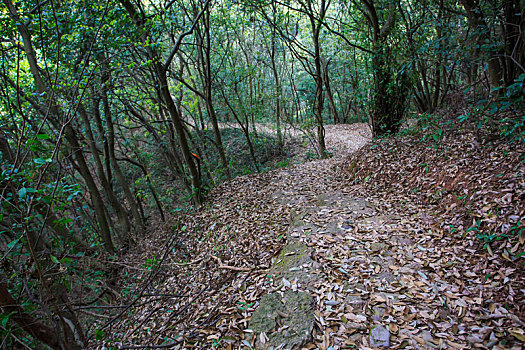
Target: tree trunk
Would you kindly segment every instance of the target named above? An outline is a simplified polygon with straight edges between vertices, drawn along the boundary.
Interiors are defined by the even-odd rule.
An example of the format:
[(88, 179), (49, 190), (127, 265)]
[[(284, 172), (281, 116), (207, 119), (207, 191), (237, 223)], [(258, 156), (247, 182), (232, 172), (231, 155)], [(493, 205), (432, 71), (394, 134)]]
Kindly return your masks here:
[(326, 90), (327, 97), (329, 102), (330, 110), (331, 114), (333, 118), (334, 124), (338, 124), (340, 123), (339, 116), (335, 103), (334, 99), (330, 85), (330, 82), (328, 70), (329, 61), (325, 61), (324, 63), (323, 61), (323, 79)]
[(320, 18), (316, 19), (312, 11), (309, 12), (310, 23), (312, 29), (314, 48), (314, 67), (315, 65), (314, 77), (316, 88), (314, 111), (317, 123), (317, 135), (320, 158), (325, 160), (328, 156), (325, 143), (325, 133), (322, 116), (324, 103), (322, 66), (321, 61), (321, 50), (319, 37), (326, 9), (325, 4), (325, 0), (321, 0), (320, 7)]
[[(200, 39), (201, 49), (199, 50), (199, 54), (203, 71), (203, 78), (205, 101), (207, 111), (211, 121), (215, 139), (215, 144), (219, 154), (221, 165), (228, 179), (231, 179), (231, 174), (229, 168), (219, 127), (216, 113), (213, 102), (212, 87), (211, 57), (210, 11), (208, 7), (204, 16), (203, 26), (204, 28), (204, 40)], [(199, 32), (199, 27), (197, 27), (195, 31)]]
[(57, 130), (64, 128), (64, 134), (66, 139), (72, 148), (72, 152), (78, 164), (81, 174), (85, 181), (93, 201), (95, 209), (95, 214), (101, 230), (106, 249), (111, 253), (115, 252), (111, 237), (111, 233), (106, 214), (104, 204), (97, 187), (93, 179), (81, 148), (75, 131), (70, 123), (63, 125), (59, 124), (60, 116), (59, 107), (52, 98), (53, 94), (49, 94), (49, 89), (44, 82), (40, 72), (42, 71), (38, 65), (31, 38), (31, 34), (20, 18), (15, 8), (10, 0), (3, 0), (9, 11), (10, 15), (14, 22), (20, 24), (17, 26), (22, 38), (24, 49), (36, 87), (39, 92), (47, 101), (50, 113), (50, 121)]
[(489, 82), (492, 87), (495, 88), (502, 86), (503, 80), (503, 72), (498, 55), (499, 53), (491, 49), (483, 49), (485, 47), (490, 46), (491, 38), (487, 24), (483, 16), (482, 10), (474, 0), (460, 0), (467, 14), (467, 21), (472, 30), (476, 33), (478, 40), (478, 44), (487, 56), (487, 61)]
[[(102, 99), (105, 119), (107, 124), (108, 136), (107, 138), (109, 151), (110, 163), (119, 182), (122, 188), (129, 205), (135, 222), (136, 228), (139, 233), (142, 233), (144, 229), (144, 224), (143, 219), (139, 212), (137, 200), (132, 193), (128, 182), (125, 178), (117, 161), (115, 151), (115, 135), (114, 124), (107, 94), (107, 85), (110, 81), (110, 74), (109, 67), (105, 66), (105, 72), (102, 79)], [(130, 240), (133, 241), (133, 237), (131, 237), (130, 232), (125, 232)]]
[(2, 282), (0, 285), (0, 307), (2, 307), (5, 314), (11, 314), (10, 318), (34, 338), (54, 349), (60, 349), (59, 339), (55, 331), (55, 330), (44, 324), (39, 320), (35, 319), (24, 311), (23, 309), (11, 295), (8, 289), (7, 284)]
[[(189, 172), (190, 183), (192, 187), (190, 195), (193, 201), (196, 205), (200, 205), (202, 201), (202, 191), (200, 174), (189, 146), (188, 140), (185, 133), (181, 114), (176, 105), (170, 92), (167, 77), (167, 71), (170, 65), (164, 66), (160, 60), (160, 55), (150, 45), (146, 48), (149, 59), (156, 63), (154, 65), (156, 79), (161, 97), (171, 118), (172, 124), (176, 132), (183, 157)], [(144, 31), (145, 20), (143, 15), (136, 11), (135, 6), (128, 0), (119, 0), (137, 27)], [(142, 36), (145, 41), (147, 38), (151, 40), (150, 33), (144, 32)], [(173, 51), (171, 55), (175, 55), (176, 51)]]
[[(278, 72), (276, 62), (275, 53), (276, 55), (275, 42), (275, 29), (272, 29), (271, 46), (270, 56), (271, 62), (271, 66), (275, 84), (275, 89), (276, 99), (275, 103), (276, 105), (275, 109), (276, 125), (279, 148), (283, 148), (283, 138), (281, 129), (282, 111), (281, 98), (282, 100), (282, 91)], [(276, 3), (272, 2), (272, 7), (275, 15), (275, 4)]]
[[(111, 185), (111, 174), (112, 174), (110, 162), (110, 155), (109, 146), (105, 131), (102, 122), (99, 109), (99, 101), (93, 101), (93, 108), (95, 121), (98, 127), (100, 136), (104, 141), (104, 156), (106, 167), (106, 173), (104, 173), (98, 154), (96, 147), (91, 153), (95, 152), (94, 156), (97, 171), (99, 179), (105, 191), (106, 196), (115, 212), (117, 216), (119, 224), (119, 233), (127, 234), (130, 231), (131, 225), (128, 218), (128, 214), (124, 208), (120, 203), (120, 201), (117, 197)], [(88, 120), (86, 124), (90, 124)]]

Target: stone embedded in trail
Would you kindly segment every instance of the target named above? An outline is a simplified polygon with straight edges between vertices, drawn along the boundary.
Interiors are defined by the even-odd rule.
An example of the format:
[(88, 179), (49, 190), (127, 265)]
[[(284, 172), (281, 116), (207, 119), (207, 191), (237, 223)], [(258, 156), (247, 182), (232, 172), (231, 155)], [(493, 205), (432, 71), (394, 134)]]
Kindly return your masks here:
[[(290, 197), (283, 193), (275, 193), (274, 197), (296, 206), (290, 213), (290, 226), (288, 230), (289, 242), (275, 259), (269, 271), (276, 285), (286, 292), (275, 292), (267, 294), (261, 298), (259, 307), (252, 315), (249, 326), (254, 332), (256, 349), (300, 349), (311, 341), (314, 324), (315, 299), (310, 292), (319, 281), (324, 280), (323, 266), (311, 258), (309, 245), (307, 246), (308, 237), (322, 237), (329, 239), (333, 246), (346, 243), (347, 237), (355, 235), (357, 227), (367, 220), (367, 224), (379, 225), (394, 220), (389, 216), (376, 217), (378, 213), (374, 205), (365, 199), (351, 198), (340, 192), (328, 192), (312, 197)], [(355, 345), (360, 344), (361, 337), (367, 337), (368, 320), (380, 321), (387, 311), (380, 301), (387, 298), (374, 300), (374, 315), (367, 315), (367, 306), (370, 301), (366, 285), (350, 283), (345, 290), (353, 290), (351, 294), (345, 296), (343, 304), (351, 310), (346, 327), (358, 332)], [(391, 273), (388, 266), (394, 264), (390, 245), (383, 242), (366, 243), (365, 249), (350, 249), (347, 256), (344, 260), (344, 264), (363, 263), (369, 260), (379, 269), (369, 277), (390, 283), (398, 278)], [(372, 347), (388, 347), (390, 343), (390, 331), (379, 325), (371, 329), (369, 342)], [(321, 302), (327, 307), (335, 307), (340, 305), (341, 301), (331, 298)]]
[(293, 241), (284, 247), (280, 254), (275, 258), (275, 262), (270, 271), (271, 275), (277, 280), (284, 278), (290, 281), (296, 281), (304, 286), (305, 286), (317, 281), (322, 273), (320, 264), (312, 260), (308, 252), (308, 248), (303, 242)]
[[(266, 295), (261, 299), (260, 306), (253, 314), (250, 321), (249, 326), (255, 333), (257, 337), (256, 346), (257, 349), (263, 349), (276, 348), (280, 346), (284, 349), (299, 349), (312, 339), (312, 332), (314, 325), (314, 300), (310, 294), (306, 292), (300, 292), (286, 291), (281, 299), (280, 293), (271, 293)], [(268, 340), (263, 343), (259, 334), (264, 332)]]
[(372, 328), (370, 334), (370, 345), (373, 347), (381, 347), (388, 348), (390, 345), (390, 331), (381, 325), (377, 325)]
[[(262, 297), (259, 308), (252, 315), (249, 326), (254, 331), (256, 338), (256, 349), (262, 349), (277, 348), (281, 346), (282, 349), (300, 349), (311, 340), (315, 317), (314, 315), (315, 299), (307, 292), (286, 290), (283, 294), (275, 293), (269, 293)], [(314, 261), (310, 256), (309, 248), (304, 243), (291, 239), (278, 256), (274, 260), (274, 264), (269, 271), (278, 285), (281, 280), (285, 288), (289, 288), (291, 284), (296, 284), (305, 289), (310, 289), (313, 283), (324, 277), (320, 264)], [(307, 212), (295, 213), (299, 226)], [(292, 215), (292, 225), (294, 221), (294, 215)]]
[(305, 221), (304, 222), (305, 217), (314, 212), (314, 208), (309, 207), (311, 208), (302, 208), (301, 210), (297, 211), (293, 209), (292, 209), (290, 213), (290, 224), (289, 231), (291, 232), (295, 229), (299, 228), (303, 226), (308, 226)]
[(353, 312), (355, 313), (359, 313), (364, 312), (367, 301), (363, 299), (363, 296), (349, 295), (345, 297), (345, 305), (347, 305), (351, 307)]
[(372, 319), (376, 321), (380, 321), (385, 314), (386, 310), (386, 308), (379, 306), (373, 306), (372, 311)]

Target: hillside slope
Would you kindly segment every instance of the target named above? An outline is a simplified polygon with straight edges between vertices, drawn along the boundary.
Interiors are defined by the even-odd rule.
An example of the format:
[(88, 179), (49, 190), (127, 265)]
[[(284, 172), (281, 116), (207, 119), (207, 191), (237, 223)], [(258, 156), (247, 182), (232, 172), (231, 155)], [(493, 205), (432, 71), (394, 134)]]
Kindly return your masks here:
[[(523, 210), (524, 168), (519, 151), (503, 143), (474, 146), (471, 133), (455, 134), (435, 146), (431, 141), (419, 142), (420, 137), (393, 138), (369, 144), (352, 154), (370, 139), (366, 125), (328, 127), (327, 138), (336, 156), (327, 160), (318, 160), (260, 174), (240, 177), (215, 189), (204, 208), (190, 215), (182, 216), (176, 225), (143, 246), (156, 254), (149, 271), (143, 272), (130, 299), (122, 302), (133, 311), (117, 314), (105, 324), (106, 344), (128, 349), (155, 346), (169, 348), (238, 349), (279, 347), (278, 342), (294, 328), (290, 323), (295, 318), (283, 311), (291, 292), (312, 297), (304, 313), (304, 320), (313, 320), (308, 335), (293, 341), (293, 348), (320, 349), (366, 348), (382, 346), (394, 348), (468, 348), (478, 347), (519, 348), (524, 345), (523, 282)], [(264, 331), (253, 329), (252, 317), (272, 297), (279, 306), (268, 306), (267, 313), (273, 320)], [(468, 224), (472, 217), (481, 219), (475, 230)], [(484, 249), (476, 234), (483, 240), (490, 240), (490, 248)], [(487, 238), (491, 232), (498, 232), (498, 238)], [(158, 248), (165, 241), (164, 253)], [(290, 245), (305, 247), (293, 250)]]

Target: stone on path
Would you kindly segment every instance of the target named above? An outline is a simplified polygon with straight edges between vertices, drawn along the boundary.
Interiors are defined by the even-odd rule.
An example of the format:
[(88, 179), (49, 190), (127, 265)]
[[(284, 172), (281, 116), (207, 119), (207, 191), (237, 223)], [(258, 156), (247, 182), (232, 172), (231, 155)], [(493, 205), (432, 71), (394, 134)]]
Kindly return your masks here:
[(390, 331), (381, 325), (376, 325), (371, 329), (370, 336), (370, 345), (373, 347), (383, 347), (388, 348), (390, 345)]
[[(278, 348), (280, 345), (282, 349), (299, 349), (313, 339), (311, 334), (314, 326), (314, 299), (306, 292), (299, 292), (285, 291), (283, 297), (278, 293), (271, 293), (266, 295), (261, 299), (260, 306), (253, 314), (249, 324), (249, 326), (255, 333), (257, 337), (256, 348), (261, 349)], [(261, 332), (266, 335), (261, 337)]]
[(296, 281), (304, 286), (316, 281), (321, 278), (321, 269), (320, 264), (312, 260), (309, 254), (308, 248), (304, 243), (297, 241), (292, 241), (284, 247), (280, 254), (276, 257), (275, 262), (270, 271), (271, 275), (277, 280), (284, 278), (290, 281)]

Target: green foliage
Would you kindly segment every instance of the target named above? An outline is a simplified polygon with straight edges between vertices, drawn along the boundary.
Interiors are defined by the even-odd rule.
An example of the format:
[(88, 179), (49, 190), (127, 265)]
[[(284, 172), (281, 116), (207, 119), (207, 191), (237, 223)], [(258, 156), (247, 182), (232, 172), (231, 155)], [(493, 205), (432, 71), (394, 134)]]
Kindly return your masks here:
[(290, 164), (290, 158), (287, 158), (283, 160), (280, 160), (277, 164), (278, 167), (281, 168), (285, 168), (289, 166)]
[(160, 260), (159, 258), (155, 256), (155, 257), (147, 259), (146, 260), (143, 266), (144, 266), (144, 268), (148, 270), (152, 270), (156, 268), (160, 262)]
[(374, 54), (372, 61), (373, 63), (373, 71), (375, 82), (371, 109), (372, 111), (372, 118), (373, 132), (375, 136), (381, 136), (392, 133), (397, 133), (399, 130), (408, 105), (409, 92), (411, 84), (406, 67), (399, 67), (391, 57), (392, 51), (384, 46), (380, 46)]
[(507, 87), (498, 88), (494, 90), (495, 96), (491, 100), (483, 99), (477, 101), (475, 105), (457, 118), (460, 123), (469, 123), (475, 125), (476, 128), (499, 134), (499, 136), (511, 142), (518, 142), (525, 143), (525, 74), (521, 74), (516, 82)]
[[(235, 176), (251, 174), (257, 172), (252, 160), (246, 138), (243, 132), (238, 128), (223, 128), (221, 132), (227, 158), (229, 160), (230, 172)], [(250, 137), (253, 145), (255, 154), (259, 167), (263, 169), (270, 167), (274, 159), (281, 155), (281, 150), (276, 137), (263, 134), (255, 136), (252, 132)], [(225, 175), (220, 165), (220, 161), (218, 156), (214, 149), (209, 145), (205, 144), (205, 156), (203, 161), (207, 162), (204, 166), (209, 167), (212, 171), (212, 175), (219, 181), (225, 181)], [(213, 134), (211, 130), (203, 130), (202, 132), (207, 141), (213, 138)], [(211, 185), (211, 179), (204, 178), (208, 185)]]
[(421, 129), (423, 135), (422, 136), (421, 141), (429, 140), (430, 138), (433, 142), (436, 149), (445, 136), (445, 130), (453, 121), (449, 120), (444, 122), (439, 116), (431, 114), (423, 113), (418, 116), (417, 121), (418, 125)]
[(306, 160), (314, 160), (319, 159), (319, 155), (315, 152), (310, 150), (308, 150), (305, 155)]

